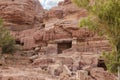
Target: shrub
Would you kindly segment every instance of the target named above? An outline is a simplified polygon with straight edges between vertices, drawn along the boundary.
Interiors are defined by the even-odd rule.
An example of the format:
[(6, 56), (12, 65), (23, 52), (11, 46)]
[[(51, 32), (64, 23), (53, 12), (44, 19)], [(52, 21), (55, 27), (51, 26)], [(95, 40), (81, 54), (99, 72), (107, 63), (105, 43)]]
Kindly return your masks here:
[(15, 40), (14, 39), (10, 34), (9, 30), (3, 26), (3, 22), (4, 21), (0, 20), (0, 46), (2, 49), (2, 53), (11, 53), (15, 51)]

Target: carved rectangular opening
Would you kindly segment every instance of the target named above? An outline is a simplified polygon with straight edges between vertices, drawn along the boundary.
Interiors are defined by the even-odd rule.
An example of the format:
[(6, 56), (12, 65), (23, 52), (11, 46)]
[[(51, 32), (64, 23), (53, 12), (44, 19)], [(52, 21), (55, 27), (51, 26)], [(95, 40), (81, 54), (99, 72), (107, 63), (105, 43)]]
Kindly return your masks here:
[(15, 42), (18, 46), (19, 45), (23, 46), (24, 44), (25, 43), (21, 43), (19, 40), (15, 40)]
[(64, 42), (58, 43), (58, 54), (62, 53), (63, 51), (72, 47), (72, 41), (67, 41), (69, 42)]

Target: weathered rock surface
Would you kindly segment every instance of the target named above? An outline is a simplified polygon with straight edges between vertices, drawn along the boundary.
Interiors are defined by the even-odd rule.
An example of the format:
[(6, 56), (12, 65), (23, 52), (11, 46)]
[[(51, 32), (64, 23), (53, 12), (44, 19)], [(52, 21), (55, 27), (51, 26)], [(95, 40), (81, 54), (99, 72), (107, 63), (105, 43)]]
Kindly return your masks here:
[(117, 80), (117, 77), (110, 73), (103, 70), (104, 69), (98, 68), (93, 68), (90, 72), (91, 76), (96, 80)]
[(10, 67), (9, 68), (5, 70), (6, 69), (0, 69), (1, 73), (0, 74), (0, 80), (58, 80), (56, 79), (51, 77), (49, 74), (49, 77), (46, 73), (42, 72), (40, 68), (24, 69), (14, 68)]
[(4, 19), (5, 23), (4, 21), (5, 24), (4, 25), (12, 30), (22, 30), (27, 29), (38, 26), (40, 27), (40, 25), (43, 21), (42, 18), (42, 14), (44, 10), (43, 9), (41, 5), (40, 5), (38, 0), (0, 0), (0, 18)]
[(39, 59), (35, 59), (33, 62), (33, 65), (38, 66), (47, 66), (51, 64), (54, 64), (54, 60), (53, 59), (45, 58), (38, 58)]
[[(80, 16), (85, 17), (87, 15), (87, 11), (85, 9), (81, 9), (76, 6), (76, 5), (71, 2), (71, 0), (65, 0), (64, 2), (60, 2), (58, 7), (55, 7), (51, 9), (51, 10), (46, 12), (46, 16), (45, 21), (47, 19), (48, 20), (54, 18), (58, 19), (62, 19), (69, 15), (71, 15), (76, 14), (79, 19)], [(72, 17), (71, 16), (71, 18), (72, 18)]]
[[(80, 19), (87, 16), (87, 12), (85, 9), (81, 9), (76, 6), (72, 3), (71, 4), (71, 0), (66, 0), (63, 2), (59, 2), (59, 6), (55, 7), (48, 11), (43, 10), (38, 2), (38, 0), (13, 0), (9, 1), (5, 0), (4, 1), (0, 0), (0, 17), (4, 19), (5, 21), (5, 26), (9, 27), (12, 30), (11, 33), (14, 37), (16, 41), (16, 44), (20, 45), (23, 49), (21, 50), (28, 50), (23, 52), (19, 51), (22, 53), (13, 54), (11, 57), (7, 57), (5, 60), (6, 64), (5, 63), (6, 68), (0, 68), (0, 80), (54, 80), (106, 80), (116, 80), (116, 76), (112, 75), (114, 74), (109, 73), (103, 69), (105, 67), (98, 66), (98, 60), (101, 52), (104, 51), (110, 51), (111, 49), (109, 43), (108, 45), (108, 41), (103, 38), (99, 37), (96, 33), (91, 31), (86, 28), (79, 28), (78, 24)], [(31, 28), (33, 29), (28, 29)], [(10, 66), (12, 67), (7, 67)]]
[[(20, 41), (19, 42), (24, 45), (22, 45), (24, 50), (29, 50), (34, 48), (38, 46), (41, 47), (47, 47), (47, 46), (51, 40), (52, 41), (62, 39), (70, 39), (68, 38), (73, 39), (75, 37), (77, 38), (79, 42), (85, 42), (87, 43), (87, 41), (93, 40), (97, 41), (93, 38), (95, 37), (95, 33), (88, 30), (89, 29), (83, 28), (79, 28), (78, 22), (79, 24), (79, 19), (81, 19), (83, 17), (87, 16), (87, 11), (83, 9), (81, 9), (76, 6), (72, 3), (71, 2), (70, 0), (67, 0), (63, 2), (57, 7), (55, 7), (49, 11), (46, 11), (46, 14), (43, 14), (47, 16), (48, 17), (42, 16), (44, 19), (44, 26), (43, 24), (41, 29), (41, 27), (37, 28), (30, 29), (18, 32), (12, 32), (12, 35), (15, 37), (16, 41)], [(81, 50), (85, 51), (83, 49), (79, 49), (77, 50)], [(92, 46), (86, 46), (90, 48)], [(86, 47), (84, 43), (84, 45), (81, 45)], [(56, 53), (54, 52), (56, 51), (52, 52), (50, 53)], [(95, 48), (97, 47), (96, 45)], [(90, 45), (92, 45), (91, 43)]]

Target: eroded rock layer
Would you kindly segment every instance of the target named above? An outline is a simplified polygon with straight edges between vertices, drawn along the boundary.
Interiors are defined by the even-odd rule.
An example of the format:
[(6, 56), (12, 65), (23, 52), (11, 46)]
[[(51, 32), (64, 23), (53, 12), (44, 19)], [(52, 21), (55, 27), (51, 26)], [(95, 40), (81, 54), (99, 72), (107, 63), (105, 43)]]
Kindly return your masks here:
[(12, 30), (22, 30), (27, 29), (38, 26), (40, 27), (40, 25), (43, 21), (42, 18), (42, 14), (44, 10), (43, 9), (41, 5), (40, 5), (38, 0), (0, 0), (0, 18), (4, 19), (5, 22), (5, 26), (11, 29)]

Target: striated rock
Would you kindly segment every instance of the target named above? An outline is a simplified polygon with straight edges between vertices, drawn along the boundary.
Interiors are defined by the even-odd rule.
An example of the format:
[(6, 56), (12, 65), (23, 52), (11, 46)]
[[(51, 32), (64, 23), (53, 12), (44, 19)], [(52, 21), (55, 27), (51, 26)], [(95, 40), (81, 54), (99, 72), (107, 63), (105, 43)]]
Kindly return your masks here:
[[(12, 8), (10, 6), (10, 10), (11, 14), (13, 13), (11, 12), (21, 9), (19, 10), (23, 10), (22, 15), (23, 13), (24, 15), (24, 11), (28, 12), (27, 13), (27, 14), (21, 17), (19, 16), (15, 18), (19, 18), (20, 17), (22, 21), (18, 21), (22, 24), (14, 23), (19, 25), (13, 29), (20, 27), (19, 28), (23, 29), (25, 28), (20, 25), (25, 25), (30, 28), (31, 24), (33, 28), (34, 27), (40, 23), (41, 23), (42, 29), (40, 26), (37, 28), (28, 29), (23, 31), (20, 31), (12, 32), (12, 34), (16, 40), (20, 42), (20, 46), (22, 43), (22, 46), (24, 50), (28, 50), (33, 49), (38, 46), (41, 47), (47, 47), (47, 51), (45, 49), (44, 53), (46, 51), (46, 53), (56, 53), (58, 52), (56, 47), (49, 47), (49, 41), (52, 41), (62, 39), (66, 39), (70, 38), (71, 39), (76, 38), (76, 44), (83, 42), (87, 44), (81, 45), (74, 45), (77, 47), (79, 46), (80, 48), (75, 49), (80, 52), (91, 51), (93, 51), (93, 46), (95, 47), (94, 50), (96, 50), (96, 47), (99, 49), (102, 49), (99, 47), (104, 47), (105, 50), (106, 48), (106, 46), (99, 46), (101, 44), (97, 44), (95, 45), (99, 45), (98, 46), (94, 46), (95, 44), (91, 43), (89, 45), (88, 41), (93, 39), (93, 38), (95, 35), (95, 33), (91, 31), (86, 28), (79, 28), (79, 24), (78, 26), (79, 21), (82, 17), (86, 17), (87, 16), (87, 12), (85, 9), (81, 9), (76, 6), (72, 3), (71, 4), (71, 0), (65, 0), (64, 2), (60, 2), (64, 4), (62, 4), (56, 7), (55, 7), (48, 11), (45, 11), (44, 15), (42, 15), (43, 10), (44, 11), (40, 6), (40, 5), (37, 0), (23, 0), (19, 3), (18, 7), (15, 8), (15, 10)], [(4, 5), (6, 3), (12, 3), (8, 5), (13, 5), (13, 3), (15, 4), (19, 2), (20, 1), (4, 1), (1, 3), (0, 4)], [(21, 6), (24, 2), (25, 3), (23, 6), (27, 5), (26, 7), (22, 8), (21, 8), (20, 4)], [(6, 12), (5, 16), (6, 15), (11, 16), (7, 14), (7, 11), (4, 12), (0, 12), (1, 14)], [(39, 21), (43, 19), (44, 17), (44, 23), (43, 23)], [(8, 19), (6, 16), (5, 21), (9, 22), (8, 21), (9, 17)], [(21, 23), (25, 21), (23, 20), (27, 21), (25, 23)], [(16, 16), (14, 15), (10, 15), (13, 17)], [(1, 15), (1, 17), (5, 17), (4, 16)], [(15, 19), (13, 18), (13, 19), (17, 21), (17, 19)], [(29, 8), (30, 8), (28, 11), (27, 10)], [(42, 19), (41, 18), (40, 16), (42, 16)], [(46, 15), (47, 17), (47, 18), (45, 17)], [(9, 19), (12, 20), (12, 18)], [(25, 8), (25, 10), (24, 10), (23, 9)], [(20, 13), (16, 14), (17, 15)], [(57, 42), (56, 45), (57, 47)], [(71, 51), (73, 50), (72, 48)], [(13, 9), (13, 11), (11, 10)], [(30, 15), (28, 16), (26, 15)], [(24, 17), (26, 16), (28, 17)], [(11, 23), (13, 23), (12, 21)], [(33, 23), (34, 21), (34, 25)], [(14, 27), (13, 25), (12, 27)], [(30, 6), (31, 5), (33, 6)], [(19, 7), (20, 5), (20, 8)], [(72, 41), (73, 43), (73, 40)], [(70, 52), (70, 49), (69, 50)]]
[(117, 80), (116, 76), (108, 72), (104, 71), (104, 69), (100, 68), (94, 68), (90, 70), (90, 73), (92, 77), (96, 80)]
[(52, 10), (51, 10), (47, 13), (50, 19), (51, 18), (55, 18), (55, 17), (59, 19), (63, 18), (64, 17), (63, 13), (64, 15), (63, 10), (59, 9), (54, 9)]
[(21, 43), (24, 43), (23, 49), (28, 50), (29, 49), (33, 49), (31, 48), (36, 47), (35, 40), (31, 37), (26, 37), (21, 39)]
[[(46, 15), (45, 20), (47, 21), (54, 18), (55, 19), (62, 19), (67, 18), (65, 17), (71, 15), (76, 14), (77, 16), (77, 18), (83, 17), (87, 16), (87, 11), (84, 9), (82, 9), (78, 7), (73, 3), (72, 2), (71, 0), (64, 0), (64, 1), (59, 3), (58, 6), (53, 8), (48, 11), (46, 11)], [(71, 16), (71, 18), (72, 18), (72, 17)]]
[(57, 80), (52, 78), (50, 78), (52, 77), (47, 74), (43, 74), (40, 68), (36, 68), (26, 69), (22, 69), (9, 67), (8, 69), (0, 69), (1, 73), (0, 71), (0, 80)]
[[(64, 39), (76, 37), (79, 39), (84, 38), (84, 41), (86, 37), (91, 37), (89, 33), (89, 31), (83, 29), (79, 29), (78, 26), (78, 21), (79, 23), (78, 18), (81, 18), (79, 17), (84, 16), (80, 14), (82, 13), (85, 14), (87, 13), (83, 10), (78, 8), (72, 3), (71, 2), (70, 0), (65, 0), (63, 3), (67, 4), (65, 5), (61, 5), (50, 10), (45, 12), (43, 16), (41, 13), (42, 9), (36, 10), (38, 14), (35, 15), (35, 17), (41, 15), (44, 20), (44, 28), (42, 28), (39, 26), (39, 28), (35, 28), (22, 31), (18, 32), (13, 32), (13, 34), (12, 34), (15, 38), (16, 40), (20, 41), (21, 45), (22, 43), (23, 49), (27, 50), (35, 48), (37, 46), (43, 47), (47, 46), (48, 42), (52, 40), (60, 39)], [(35, 23), (33, 24), (37, 25), (37, 23), (42, 23), (41, 27), (42, 26), (43, 27), (43, 23), (41, 22), (35, 22), (40, 20), (37, 20), (40, 19), (41, 20), (42, 19), (37, 17), (39, 19), (36, 19), (36, 18), (33, 20), (32, 19), (28, 22), (31, 24), (29, 25), (30, 24), (26, 24), (30, 26), (33, 23), (31, 22), (30, 21), (32, 21)], [(24, 25), (24, 23), (20, 23), (22, 24), (18, 24), (19, 26)], [(31, 14), (35, 11), (33, 10), (31, 11), (34, 11), (29, 13)], [(73, 15), (74, 13), (74, 16), (71, 16), (71, 14)], [(45, 14), (47, 17), (47, 18), (44, 16)], [(18, 28), (19, 27), (17, 27), (16, 27), (13, 29)], [(25, 19), (30, 20), (28, 19), (24, 17)], [(19, 28), (25, 29), (21, 27), (20, 27)], [(39, 8), (40, 4), (39, 6), (36, 8)], [(25, 2), (28, 3), (26, 2), (30, 0), (28, 0)], [(21, 3), (24, 2), (23, 0)], [(38, 4), (37, 2), (36, 7)], [(28, 12), (27, 9), (26, 12)], [(81, 15), (79, 16), (78, 16), (79, 14)], [(67, 16), (68, 18), (68, 19), (66, 18)], [(33, 25), (32, 25), (33, 27), (35, 26)], [(31, 5), (33, 5), (32, 3)], [(8, 19), (7, 17), (6, 19)]]
[(53, 64), (54, 62), (54, 60), (50, 58), (37, 58), (39, 59), (35, 59), (33, 62), (33, 66), (46, 66), (50, 64)]
[(40, 5), (38, 0), (3, 0), (5, 1), (1, 0), (0, 1), (0, 18), (4, 19), (5, 22), (4, 25), (12, 30), (22, 30), (30, 28), (37, 26), (41, 27), (40, 26), (40, 25), (43, 21), (42, 18), (42, 14), (44, 10), (43, 9), (41, 5)]
[(80, 57), (83, 57), (81, 59), (82, 63), (84, 63), (86, 65), (90, 65), (97, 66), (99, 55), (97, 54), (93, 54), (87, 53), (89, 54), (84, 54)]
[(74, 61), (73, 60), (72, 58), (68, 57), (55, 57), (56, 62), (59, 64), (70, 66), (72, 65)]

